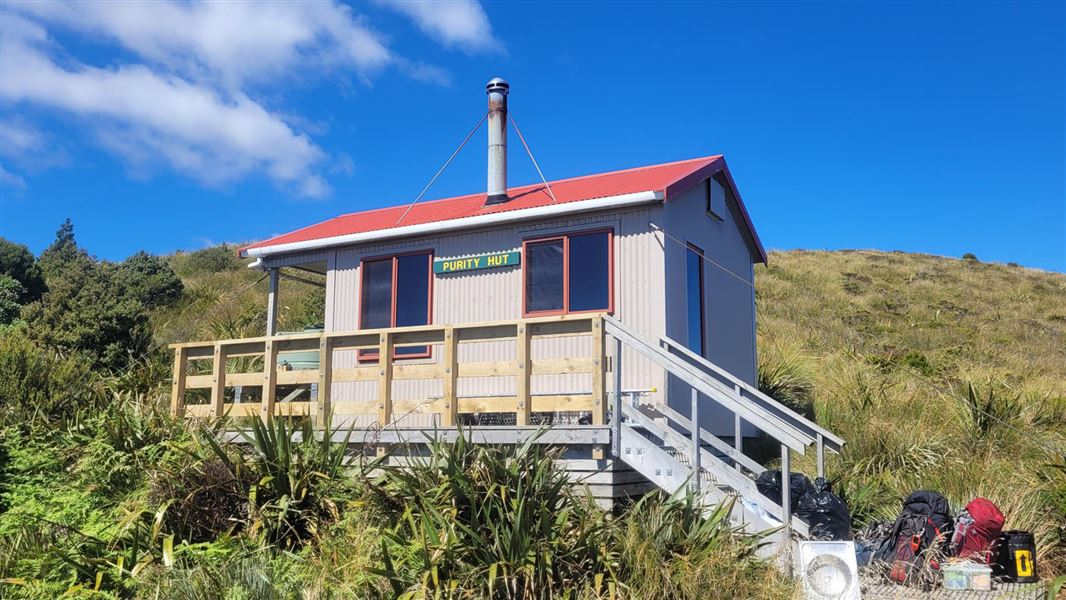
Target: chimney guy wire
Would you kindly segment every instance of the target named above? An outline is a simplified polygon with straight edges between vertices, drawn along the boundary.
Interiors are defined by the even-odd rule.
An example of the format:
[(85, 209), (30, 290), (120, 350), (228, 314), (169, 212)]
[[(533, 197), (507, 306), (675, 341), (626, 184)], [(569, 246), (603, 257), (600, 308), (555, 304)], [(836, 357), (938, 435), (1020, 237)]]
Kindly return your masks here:
[(413, 208), (422, 198), (446, 168), (450, 165), (452, 161), (485, 121), (488, 116), (487, 111), (462, 142), (440, 168), (426, 186), (395, 223), (397, 226), (406, 217)]
[[(705, 261), (717, 267), (728, 274), (732, 276), (746, 285), (754, 289), (755, 287), (753, 284), (731, 270), (717, 262), (701, 254), (700, 257)], [(688, 244), (666, 232), (663, 228), (654, 223), (649, 222), (649, 228), (655, 231), (662, 233), (665, 237), (686, 248), (690, 248)]]
[(551, 187), (545, 178), (540, 168), (520, 130), (511, 112), (507, 114), (526, 151), (534, 165), (552, 200), (552, 204), (557, 203), (557, 200)]

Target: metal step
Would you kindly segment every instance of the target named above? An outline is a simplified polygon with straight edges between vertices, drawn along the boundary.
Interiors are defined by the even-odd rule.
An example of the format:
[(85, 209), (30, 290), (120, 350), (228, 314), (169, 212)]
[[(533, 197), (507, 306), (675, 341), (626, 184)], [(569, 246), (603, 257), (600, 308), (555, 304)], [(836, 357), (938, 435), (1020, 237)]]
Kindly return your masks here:
[[(624, 461), (653, 483), (671, 495), (691, 483), (691, 468), (676, 459), (667, 451), (631, 427), (623, 426), (621, 440), (621, 454)], [(705, 486), (701, 485), (701, 499), (707, 507), (715, 506), (731, 499), (736, 499), (729, 519), (736, 525), (751, 533), (756, 533), (779, 527), (780, 522), (768, 520), (761, 515), (748, 509), (743, 502), (739, 501), (738, 494), (727, 486), (710, 484)]]
[[(646, 415), (637, 407), (624, 405), (621, 410), (625, 420), (622, 425), (622, 459), (637, 469), (630, 459), (640, 455), (626, 456), (624, 446), (628, 433), (634, 438), (640, 437), (648, 447), (654, 448), (668, 460), (653, 467), (660, 470), (660, 478), (670, 475), (669, 479), (661, 485), (657, 479), (641, 472), (661, 488), (671, 493), (680, 488), (680, 483), (674, 484), (675, 480), (684, 483), (692, 479), (691, 454), (691, 443), (687, 437), (666, 425), (661, 425)], [(738, 505), (750, 504), (752, 508), (744, 507), (745, 511), (752, 514), (752, 520), (768, 523), (765, 529), (781, 526), (781, 506), (763, 495), (757, 489), (753, 480), (734, 468), (731, 463), (701, 448), (700, 468), (700, 487), (715, 487), (720, 490), (739, 497)], [(808, 525), (793, 515), (790, 520), (792, 530), (802, 537), (808, 536)]]

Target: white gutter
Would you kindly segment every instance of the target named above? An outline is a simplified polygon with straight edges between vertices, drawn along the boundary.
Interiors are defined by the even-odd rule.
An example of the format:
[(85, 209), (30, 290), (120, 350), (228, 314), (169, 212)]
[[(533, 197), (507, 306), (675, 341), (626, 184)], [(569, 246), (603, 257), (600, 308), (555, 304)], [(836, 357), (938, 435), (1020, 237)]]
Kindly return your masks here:
[(258, 258), (270, 255), (375, 241), (398, 237), (404, 237), (495, 225), (555, 216), (663, 201), (664, 195), (662, 191), (645, 191), (608, 197), (508, 211), (441, 221), (331, 237), (252, 248), (242, 252), (246, 256)]

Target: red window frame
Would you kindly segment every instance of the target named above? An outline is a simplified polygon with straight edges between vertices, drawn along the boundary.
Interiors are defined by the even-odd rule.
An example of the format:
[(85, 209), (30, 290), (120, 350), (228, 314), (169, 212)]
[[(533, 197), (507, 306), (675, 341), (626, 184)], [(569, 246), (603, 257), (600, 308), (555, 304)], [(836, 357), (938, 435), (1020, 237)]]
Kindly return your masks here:
[[(611, 226), (584, 230), (570, 231), (562, 233), (536, 236), (523, 239), (522, 248), (523, 259), (522, 264), (522, 317), (549, 316), (571, 314), (606, 312), (610, 314), (614, 314), (614, 230)], [(569, 281), (570, 259), (570, 237), (604, 232), (608, 233), (608, 307), (604, 309), (595, 309), (575, 311), (569, 311), (570, 298)], [(527, 270), (529, 266), (527, 245), (546, 241), (563, 240), (563, 308), (555, 310), (527, 311)]]
[[(391, 304), (390, 327), (396, 327), (398, 258), (406, 256), (419, 255), (427, 255), (427, 325), (432, 325), (433, 299), (433, 286), (434, 282), (433, 265), (434, 254), (432, 249), (420, 249), (406, 252), (365, 257), (360, 260), (360, 277), (359, 304), (357, 317), (359, 330), (363, 329), (363, 292), (367, 270), (363, 268), (366, 263), (391, 260)], [(393, 349), (393, 359), (423, 359), (432, 357), (432, 345), (427, 344), (425, 352), (410, 354), (396, 354), (397, 349)], [(377, 362), (379, 357), (379, 350), (359, 350), (357, 360), (361, 363), (368, 363)]]
[(694, 252), (699, 258), (699, 267), (698, 271), (699, 283), (699, 306), (700, 328), (700, 350), (699, 355), (705, 358), (707, 357), (706, 312), (706, 301), (705, 256), (704, 249), (690, 242), (686, 244), (686, 294), (687, 296), (688, 278), (688, 252)]

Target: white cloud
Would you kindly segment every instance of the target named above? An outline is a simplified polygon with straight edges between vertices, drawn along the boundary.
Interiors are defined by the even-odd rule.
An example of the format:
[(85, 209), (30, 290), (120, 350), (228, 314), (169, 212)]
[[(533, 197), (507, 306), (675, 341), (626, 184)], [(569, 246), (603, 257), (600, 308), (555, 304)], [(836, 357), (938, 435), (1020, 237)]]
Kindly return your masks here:
[(387, 48), (381, 37), (347, 6), (334, 2), (177, 2), (168, 0), (152, 2), (69, 2), (43, 1), (11, 4), (14, 9), (45, 22), (94, 36), (111, 39), (148, 61), (168, 68), (190, 79), (216, 81), (230, 88), (272, 82), (276, 78), (309, 68), (318, 72), (336, 68), (352, 68), (366, 76), (395, 63), (398, 57)]
[(63, 143), (47, 132), (35, 126), (27, 120), (17, 117), (0, 119), (0, 160), (9, 161), (25, 171), (38, 172), (57, 166), (68, 165), (71, 161), (70, 155)]
[(475, 0), (377, 0), (377, 3), (404, 14), (411, 18), (422, 31), (448, 47), (458, 47), (468, 52), (491, 51), (501, 51), (504, 47), (493, 35), (491, 25), (483, 7)]
[(7, 170), (0, 164), (0, 186), (10, 186), (19, 189), (24, 189), (27, 187), (24, 179), (20, 176)]
[[(328, 193), (328, 186), (316, 171), (316, 163), (326, 156), (314, 143), (241, 92), (225, 97), (209, 87), (184, 80), (177, 75), (163, 76), (140, 64), (105, 70), (75, 62), (61, 66), (46, 53), (39, 26), (25, 22), (6, 27), (0, 46), (0, 64), (5, 72), (0, 85), (0, 98), (16, 103), (26, 103), (60, 110), (89, 122), (107, 147), (128, 159), (156, 155), (180, 172), (208, 183), (222, 183), (262, 169), (275, 181), (292, 187), (299, 195), (319, 197)], [(6, 23), (18, 18), (7, 15)]]
[[(34, 130), (14, 108), (48, 109), (75, 121), (90, 133), (90, 139), (123, 159), (133, 175), (144, 177), (163, 166), (210, 185), (223, 184), (261, 173), (298, 196), (321, 197), (331, 193), (324, 173), (337, 173), (336, 162), (310, 136), (322, 134), (312, 120), (282, 106), (268, 106), (261, 98), (268, 97), (274, 105), (284, 102), (286, 85), (334, 74), (353, 74), (364, 83), (383, 69), (395, 70), (414, 80), (448, 86), (451, 78), (445, 69), (397, 54), (363, 17), (337, 0), (310, 2), (274, 2), (263, 0), (220, 2), (161, 0), (150, 2), (77, 2), (43, 0), (35, 2), (6, 2), (0, 9), (0, 99), (6, 110), (0, 133), (7, 159), (18, 161), (50, 151), (57, 144), (33, 138)], [(491, 29), (479, 4), (449, 8), (452, 18), (424, 17), (442, 24), (425, 30), (433, 36), (467, 48), (481, 47), (465, 36), (487, 31), (492, 44)], [(123, 50), (121, 63), (94, 64), (70, 55), (54, 36), (60, 30), (83, 36), (92, 44), (112, 44)], [(473, 27), (467, 34), (457, 27), (463, 20)], [(3, 171), (9, 183), (19, 176)]]

